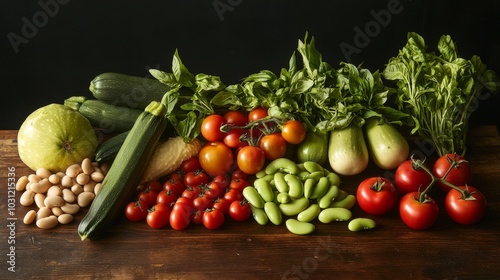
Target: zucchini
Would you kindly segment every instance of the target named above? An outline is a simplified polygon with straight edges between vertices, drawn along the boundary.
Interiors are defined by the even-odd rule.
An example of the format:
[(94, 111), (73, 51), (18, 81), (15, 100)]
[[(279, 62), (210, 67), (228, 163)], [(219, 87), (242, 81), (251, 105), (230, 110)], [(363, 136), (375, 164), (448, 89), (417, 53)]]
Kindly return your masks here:
[(160, 82), (159, 80), (150, 78), (132, 76), (113, 72), (107, 72), (96, 76), (91, 82), (89, 88), (95, 98), (117, 106), (122, 106), (131, 108), (144, 109), (152, 101), (161, 101), (164, 94), (170, 90), (169, 86)]
[(129, 132), (130, 131), (126, 131), (115, 135), (101, 143), (97, 148), (94, 154), (95, 161), (99, 163), (104, 162), (112, 162), (115, 158), (120, 148), (124, 142)]
[(78, 226), (78, 234), (82, 240), (98, 238), (109, 225), (122, 213), (125, 206), (131, 199), (135, 193), (154, 150), (167, 125), (167, 121), (165, 117), (166, 109), (164, 105), (155, 101), (148, 105), (137, 119), (127, 136), (108, 172), (102, 182), (102, 187), (100, 191), (93, 201), (87, 213)]
[(106, 133), (110, 133), (114, 132), (117, 133), (124, 132), (132, 128), (137, 118), (143, 111), (143, 109), (136, 109), (113, 105), (102, 100), (90, 99), (84, 96), (72, 96), (64, 101), (64, 105), (65, 105), (79, 112), (87, 118), (94, 127), (102, 129)]

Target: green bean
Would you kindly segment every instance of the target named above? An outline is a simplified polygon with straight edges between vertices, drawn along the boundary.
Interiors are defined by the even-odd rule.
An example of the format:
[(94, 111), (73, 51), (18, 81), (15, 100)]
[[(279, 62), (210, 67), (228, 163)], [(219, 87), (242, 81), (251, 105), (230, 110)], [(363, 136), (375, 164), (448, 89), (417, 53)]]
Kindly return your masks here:
[(255, 188), (251, 186), (250, 186), (243, 189), (242, 193), (244, 197), (249, 203), (250, 204), (257, 208), (263, 208), (264, 206), (265, 201), (264, 200)]
[(274, 194), (271, 186), (269, 182), (268, 182), (262, 178), (254, 180), (254, 186), (258, 193), (262, 198), (265, 202), (273, 201), (274, 197)]
[(281, 204), (282, 203), (286, 203), (290, 202), (291, 199), (288, 193), (286, 192), (282, 192), (278, 193), (276, 197), (277, 197), (277, 201)]
[(312, 233), (315, 229), (315, 228), (314, 224), (306, 222), (301, 222), (295, 219), (290, 218), (286, 220), (286, 226), (288, 230), (292, 233), (299, 235), (306, 235)]
[(272, 161), (266, 166), (265, 171), (268, 174), (273, 174), (279, 171), (282, 171), (286, 173), (293, 174), (298, 174), (300, 170), (299, 169), (299, 168), (295, 162), (287, 158), (279, 158)]
[(292, 174), (285, 174), (284, 178), (289, 187), (289, 192), (288, 190), (289, 195), (293, 198), (298, 198), (303, 196), (303, 182), (296, 176)]
[(310, 206), (301, 212), (297, 215), (297, 220), (303, 222), (309, 222), (313, 220), (318, 217), (318, 216), (321, 211), (321, 209), (318, 204), (311, 204)]
[(333, 199), (338, 195), (339, 191), (338, 187), (335, 185), (331, 185), (328, 190), (323, 196), (319, 198), (318, 203), (320, 207), (324, 209), (325, 208), (329, 207), (332, 202)]
[(300, 197), (302, 198), (293, 199), (289, 202), (280, 204), (279, 207), (282, 213), (287, 216), (292, 216), (296, 215), (305, 209), (309, 206), (309, 199), (308, 199), (304, 197)]
[(343, 208), (350, 209), (354, 206), (356, 202), (356, 198), (354, 195), (350, 194), (349, 194), (343, 199), (338, 201), (335, 199), (332, 201), (329, 207), (332, 208)]
[(367, 218), (355, 218), (349, 222), (348, 227), (350, 231), (357, 231), (369, 229), (372, 229), (376, 227), (376, 223), (374, 220)]
[(257, 223), (261, 225), (265, 225), (268, 223), (269, 219), (264, 210), (265, 209), (259, 208), (257, 208), (251, 205), (250, 204), (252, 215), (252, 216)]
[(321, 171), (324, 176), (324, 171), (323, 173), (324, 168), (318, 163), (313, 161), (307, 161), (303, 163), (304, 167), (308, 172), (313, 173), (319, 171)]
[(278, 206), (278, 205), (273, 202), (266, 202), (264, 206), (264, 210), (270, 222), (274, 224), (274, 225), (278, 225), (282, 223), (282, 215), (281, 211)]
[(276, 172), (274, 175), (274, 180), (275, 188), (280, 192), (287, 192), (289, 191), (289, 187), (284, 177), (285, 175), (285, 174), (280, 172)]
[(328, 177), (321, 177), (318, 181), (310, 197), (312, 199), (317, 199), (321, 197), (329, 190), (330, 186), (329, 182), (327, 178)]
[(330, 223), (334, 221), (346, 221), (352, 218), (352, 213), (349, 209), (341, 208), (326, 208), (321, 211), (318, 216), (318, 220), (323, 223)]
[(315, 189), (317, 182), (315, 179), (309, 178), (310, 179), (306, 179), (304, 183), (304, 197), (309, 198), (311, 198), (311, 196), (313, 193)]

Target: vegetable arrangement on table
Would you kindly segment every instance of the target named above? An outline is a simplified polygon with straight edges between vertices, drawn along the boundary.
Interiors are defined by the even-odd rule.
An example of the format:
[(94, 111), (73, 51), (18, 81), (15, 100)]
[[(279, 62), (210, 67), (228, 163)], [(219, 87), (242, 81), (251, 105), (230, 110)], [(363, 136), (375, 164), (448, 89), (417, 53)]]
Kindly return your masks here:
[[(412, 229), (426, 229), (434, 224), (439, 210), (428, 192), (436, 185), (447, 194), (444, 203), (448, 214), (456, 223), (471, 224), (480, 220), (485, 211), (485, 198), (477, 188), (470, 186), (472, 172), (465, 158), (465, 139), (470, 109), (483, 89), (496, 90), (496, 75), (484, 66), (478, 57), (467, 60), (458, 57), (455, 44), (449, 36), (443, 36), (438, 45), (440, 56), (428, 51), (421, 36), (409, 32), (407, 45), (388, 64), (382, 73), (344, 62), (336, 69), (323, 60), (315, 45), (315, 38), (299, 40), (297, 50), (301, 58), (301, 69), (294, 51), (287, 66), (277, 74), (265, 69), (247, 76), (239, 84), (225, 86), (219, 77), (205, 74), (192, 74), (182, 62), (178, 52), (174, 52), (171, 73), (155, 69), (149, 70), (154, 79), (137, 77), (116, 73), (103, 73), (91, 81), (90, 90), (96, 99), (79, 96), (68, 97), (63, 103), (87, 118), (97, 132), (113, 134), (93, 150), (96, 164), (109, 165), (100, 190), (77, 229), (82, 239), (95, 239), (123, 213), (132, 222), (145, 221), (152, 228), (164, 228), (168, 225), (176, 230), (184, 230), (192, 224), (202, 224), (208, 229), (218, 229), (227, 217), (239, 222), (252, 218), (259, 224), (285, 225), (290, 232), (301, 235), (314, 232), (316, 222), (350, 221), (347, 228), (352, 231), (375, 228), (376, 222), (368, 217), (354, 217), (350, 209), (357, 204), (368, 215), (380, 217), (398, 207), (402, 221)], [(399, 130), (399, 126), (409, 126), (423, 138), (432, 141), (440, 157), (430, 170), (424, 160), (411, 156), (408, 142)], [(341, 177), (362, 174), (371, 160), (379, 169), (395, 171), (394, 181), (380, 177), (364, 178), (354, 195), (342, 190)], [(383, 78), (396, 81), (395, 89), (384, 84)]]

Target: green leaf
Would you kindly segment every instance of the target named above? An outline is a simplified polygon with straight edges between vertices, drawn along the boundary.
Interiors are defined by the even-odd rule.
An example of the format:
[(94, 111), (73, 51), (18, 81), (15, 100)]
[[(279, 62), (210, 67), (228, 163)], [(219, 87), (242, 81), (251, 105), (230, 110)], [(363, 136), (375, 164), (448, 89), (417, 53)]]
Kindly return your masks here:
[(172, 62), (172, 72), (178, 82), (184, 86), (190, 88), (194, 85), (194, 77), (188, 70), (184, 65), (181, 60), (177, 50), (176, 49)]

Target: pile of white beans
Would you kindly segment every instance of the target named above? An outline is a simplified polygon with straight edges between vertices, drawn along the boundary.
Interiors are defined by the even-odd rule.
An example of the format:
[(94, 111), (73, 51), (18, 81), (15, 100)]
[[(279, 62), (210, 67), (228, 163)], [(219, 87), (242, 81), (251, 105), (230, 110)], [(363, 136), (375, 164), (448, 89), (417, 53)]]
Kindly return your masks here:
[(89, 158), (85, 158), (81, 164), (74, 164), (68, 167), (65, 172), (61, 172), (53, 173), (45, 168), (40, 168), (36, 170), (34, 174), (20, 177), (16, 184), (16, 191), (23, 192), (20, 198), (20, 204), (24, 206), (32, 206), (34, 203), (38, 209), (28, 211), (24, 217), (23, 222), (26, 224), (31, 224), (36, 221), (36, 225), (40, 228), (45, 229), (49, 229), (61, 224), (67, 224), (73, 221), (73, 216), (80, 211), (80, 209), (89, 206), (101, 188), (101, 183), (109, 167), (106, 165), (100, 165), (96, 162), (92, 162)]

